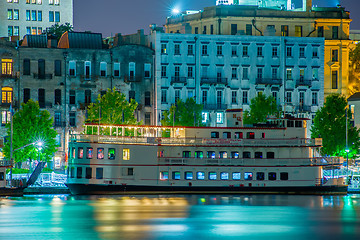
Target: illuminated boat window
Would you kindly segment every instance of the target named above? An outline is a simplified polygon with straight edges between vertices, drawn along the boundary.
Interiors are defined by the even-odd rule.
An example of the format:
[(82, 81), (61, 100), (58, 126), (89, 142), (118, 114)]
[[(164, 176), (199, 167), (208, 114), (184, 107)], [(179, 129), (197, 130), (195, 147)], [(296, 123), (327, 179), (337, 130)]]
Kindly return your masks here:
[(75, 158), (75, 147), (72, 147), (71, 152), (71, 158)]
[(242, 139), (243, 137), (243, 133), (241, 132), (235, 132), (235, 133), (234, 137), (235, 135), (235, 139)]
[(227, 157), (227, 152), (225, 151), (220, 151), (219, 154), (219, 158), (227, 158), (228, 156)]
[(78, 150), (78, 157), (79, 159), (83, 159), (83, 157), (84, 151), (82, 147), (79, 147)]
[(211, 138), (219, 138), (219, 132), (211, 132)]
[(217, 178), (217, 173), (215, 172), (210, 172), (208, 173), (209, 177), (208, 175), (209, 179), (210, 180), (216, 180)]
[(123, 160), (130, 160), (130, 149), (123, 149)]
[(281, 172), (280, 175), (280, 180), (285, 180), (285, 181), (289, 179), (288, 174), (287, 172)]
[(91, 159), (93, 156), (93, 148), (87, 148), (87, 152), (86, 155), (88, 159)]
[(108, 153), (108, 159), (113, 160), (115, 159), (115, 149), (113, 148), (109, 148)]
[(256, 180), (265, 180), (265, 176), (264, 172), (257, 172), (256, 175)]
[(97, 148), (97, 159), (104, 159), (104, 148)]
[(231, 132), (223, 132), (223, 138), (226, 139), (230, 139), (231, 137)]
[(274, 172), (269, 172), (268, 175), (268, 180), (273, 181), (277, 180), (276, 179), (276, 173)]
[(215, 159), (215, 155), (216, 156), (214, 151), (208, 151), (207, 154), (207, 158), (210, 158)]
[(169, 173), (166, 171), (162, 172), (160, 172), (160, 180), (168, 180), (169, 178)]
[(247, 180), (252, 180), (253, 178), (253, 173), (251, 172), (245, 172), (244, 175), (244, 179)]
[(172, 172), (172, 179), (175, 180), (180, 180), (181, 178), (181, 173), (178, 171), (174, 171), (176, 172)]
[(255, 139), (255, 133), (253, 132), (247, 132), (247, 139)]
[(185, 175), (184, 176), (186, 180), (192, 180), (193, 178), (193, 172), (185, 172)]
[(195, 154), (195, 158), (201, 158), (202, 160), (203, 156), (203, 152), (201, 151), (196, 151)]
[(205, 178), (205, 173), (203, 172), (197, 172), (197, 179), (200, 180), (204, 180)]
[(183, 158), (191, 158), (191, 152), (189, 151), (183, 151)]
[(229, 180), (229, 173), (227, 172), (222, 172), (221, 174), (220, 172), (220, 176), (221, 180)]
[(231, 152), (231, 158), (233, 158), (238, 159), (239, 157), (239, 152)]
[(239, 172), (233, 172), (232, 175), (232, 179), (235, 180), (240, 180), (241, 178), (241, 173)]

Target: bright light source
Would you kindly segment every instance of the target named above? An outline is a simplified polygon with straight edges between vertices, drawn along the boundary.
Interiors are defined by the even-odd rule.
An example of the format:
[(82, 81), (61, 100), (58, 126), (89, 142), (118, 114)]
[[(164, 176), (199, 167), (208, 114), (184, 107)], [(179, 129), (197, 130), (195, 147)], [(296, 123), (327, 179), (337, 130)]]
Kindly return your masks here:
[(43, 146), (43, 142), (41, 141), (39, 141), (35, 144), (39, 147), (42, 147)]
[(345, 152), (349, 153), (351, 151), (348, 149), (349, 148), (345, 149)]
[(172, 13), (177, 15), (178, 14), (180, 13), (180, 10), (176, 8), (175, 7), (172, 11)]

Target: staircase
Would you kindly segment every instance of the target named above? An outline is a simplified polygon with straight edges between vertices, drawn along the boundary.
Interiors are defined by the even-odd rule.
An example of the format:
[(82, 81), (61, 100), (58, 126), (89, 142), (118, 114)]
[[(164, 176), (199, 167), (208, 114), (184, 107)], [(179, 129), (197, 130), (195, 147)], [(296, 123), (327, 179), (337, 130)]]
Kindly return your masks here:
[(29, 186), (35, 183), (40, 174), (46, 163), (47, 162), (39, 162), (36, 167), (35, 169), (28, 180), (26, 184), (26, 186)]

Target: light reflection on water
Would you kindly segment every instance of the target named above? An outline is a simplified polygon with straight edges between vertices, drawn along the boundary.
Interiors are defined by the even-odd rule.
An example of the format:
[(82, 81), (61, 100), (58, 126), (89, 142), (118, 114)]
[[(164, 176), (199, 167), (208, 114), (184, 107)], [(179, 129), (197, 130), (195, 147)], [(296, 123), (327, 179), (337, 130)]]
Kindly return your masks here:
[(177, 195), (165, 196), (70, 196), (63, 195), (52, 196), (27, 196), (19, 198), (0, 198), (0, 239), (232, 239), (236, 238), (261, 239), (360, 239), (360, 195), (336, 196), (251, 195), (231, 195), (227, 196), (197, 195), (181, 196)]

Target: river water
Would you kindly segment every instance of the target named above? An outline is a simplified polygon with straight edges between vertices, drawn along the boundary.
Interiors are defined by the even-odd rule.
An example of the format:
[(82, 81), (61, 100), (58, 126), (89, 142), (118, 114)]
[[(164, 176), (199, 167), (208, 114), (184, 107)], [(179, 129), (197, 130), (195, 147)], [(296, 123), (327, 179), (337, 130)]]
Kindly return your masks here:
[(130, 196), (97, 196), (39, 195), (13, 198), (0, 198), (0, 239), (22, 239), (50, 239), (54, 240), (59, 239), (165, 239), (212, 239), (292, 239), (360, 239), (360, 195), (334, 196), (261, 195), (206, 195)]

